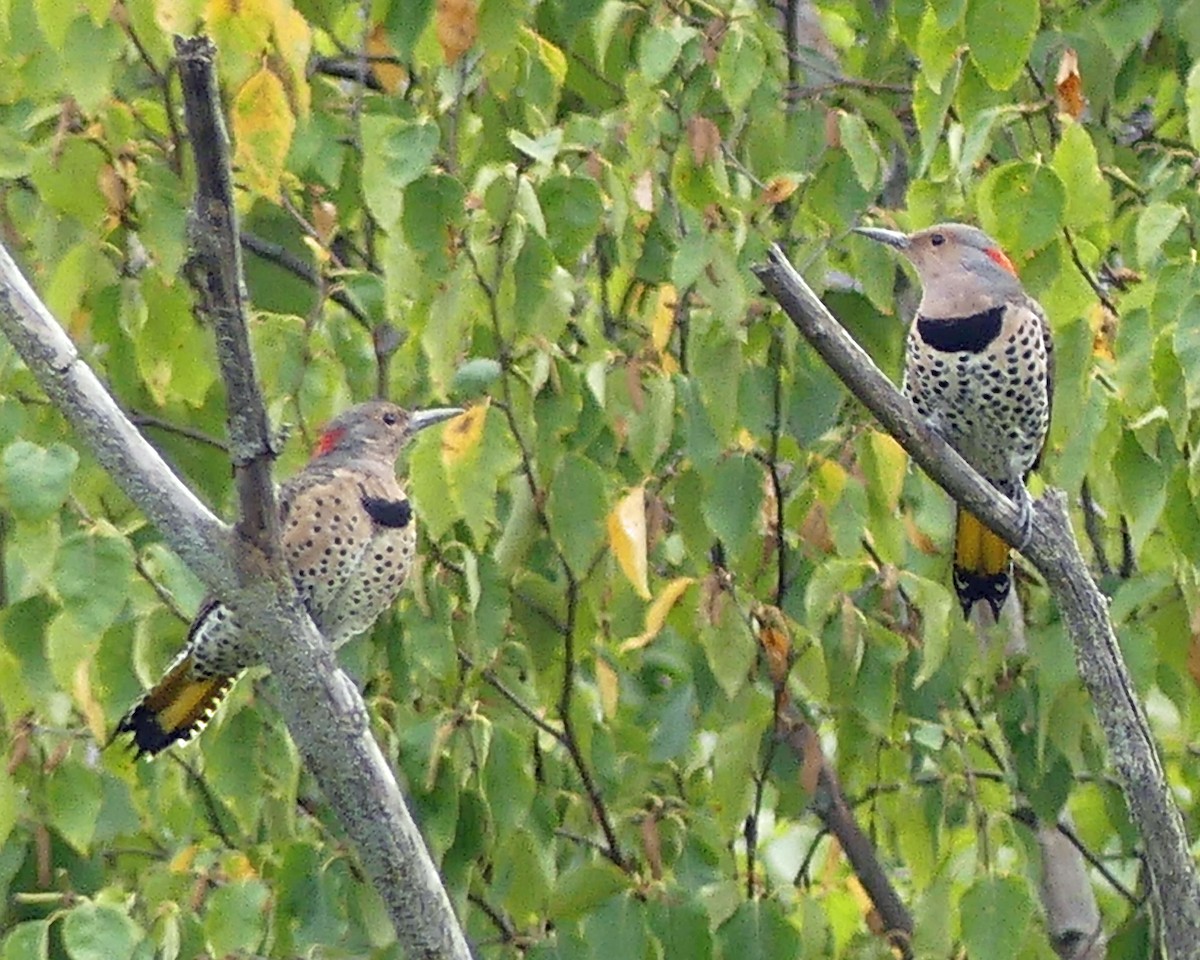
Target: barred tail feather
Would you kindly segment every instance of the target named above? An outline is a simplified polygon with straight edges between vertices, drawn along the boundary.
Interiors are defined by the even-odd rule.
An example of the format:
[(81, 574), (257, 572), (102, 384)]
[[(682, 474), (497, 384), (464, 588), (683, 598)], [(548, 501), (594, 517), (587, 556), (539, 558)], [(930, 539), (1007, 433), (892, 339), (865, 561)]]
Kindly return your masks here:
[(237, 674), (204, 678), (194, 676), (192, 659), (186, 652), (174, 662), (160, 681), (139, 700), (120, 721), (113, 735), (113, 739), (125, 733), (132, 733), (132, 745), (138, 756), (152, 758), (175, 743), (186, 743), (201, 731), (231, 688), (237, 678)]
[(997, 620), (1010, 591), (1012, 565), (1009, 545), (970, 513), (960, 508), (957, 513), (954, 555), (954, 586), (965, 616), (969, 617), (971, 609), (978, 600), (986, 600)]

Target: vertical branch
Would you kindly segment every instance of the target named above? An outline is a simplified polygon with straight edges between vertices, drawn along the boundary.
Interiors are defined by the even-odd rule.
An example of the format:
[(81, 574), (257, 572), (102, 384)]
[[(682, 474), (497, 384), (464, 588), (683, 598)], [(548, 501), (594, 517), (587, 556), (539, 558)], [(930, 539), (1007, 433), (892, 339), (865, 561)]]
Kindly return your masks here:
[(275, 566), (281, 564), (278, 545), (278, 518), (270, 469), (275, 453), (271, 445), (267, 414), (257, 382), (256, 367), (249, 343), (246, 294), (242, 280), (242, 262), (227, 135), (212, 65), (216, 50), (207, 38), (176, 38), (175, 43), (188, 127), (191, 132), (198, 183), (190, 231), (193, 254), (188, 264), (189, 277), (198, 294), (198, 308), (213, 327), (218, 358), (226, 388), (231, 457), (235, 472), (241, 510), (237, 531)]

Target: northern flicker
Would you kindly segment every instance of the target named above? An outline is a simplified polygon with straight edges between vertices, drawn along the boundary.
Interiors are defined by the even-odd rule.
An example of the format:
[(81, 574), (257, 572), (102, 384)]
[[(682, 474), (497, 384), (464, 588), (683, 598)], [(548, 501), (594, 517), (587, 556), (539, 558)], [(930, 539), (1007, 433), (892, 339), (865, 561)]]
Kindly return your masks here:
[[(278, 499), (283, 553), (301, 598), (319, 630), (334, 648), (367, 629), (393, 603), (411, 566), (415, 552), (416, 533), (412, 507), (394, 471), (399, 451), (418, 431), (462, 412), (456, 408), (439, 408), (410, 413), (387, 401), (362, 402), (328, 423), (307, 466), (281, 488)], [(187, 742), (200, 732), (243, 669), (257, 662), (254, 641), (239, 626), (236, 613), (218, 599), (208, 598), (191, 624), (186, 646), (159, 681), (120, 721), (112, 737), (130, 732), (138, 756), (154, 756), (172, 744)]]
[[(1050, 421), (1054, 360), (1050, 330), (1042, 307), (1026, 293), (1010, 260), (992, 239), (976, 227), (947, 222), (910, 234), (875, 228), (857, 228), (858, 233), (896, 248), (913, 264), (922, 286), (922, 296), (907, 339), (903, 390), (929, 424), (1021, 511), (1023, 540), (1027, 540), (1032, 520), (1032, 504), (1024, 480), (1040, 459)], [(958, 508), (954, 552), (954, 587), (966, 616), (977, 601), (985, 599), (997, 619), (1011, 587), (1011, 547), (966, 510)]]

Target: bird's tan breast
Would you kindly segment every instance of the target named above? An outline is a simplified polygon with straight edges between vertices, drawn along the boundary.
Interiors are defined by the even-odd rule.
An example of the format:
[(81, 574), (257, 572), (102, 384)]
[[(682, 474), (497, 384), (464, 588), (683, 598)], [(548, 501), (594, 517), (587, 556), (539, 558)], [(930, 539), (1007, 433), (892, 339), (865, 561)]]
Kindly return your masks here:
[[(403, 490), (393, 475), (341, 468), (288, 492), (282, 532), (283, 552), (303, 601), (323, 634), (335, 645), (366, 629), (395, 599), (412, 564), (417, 531)], [(388, 526), (375, 521), (365, 505), (370, 501), (404, 506), (398, 514), (404, 525)]]

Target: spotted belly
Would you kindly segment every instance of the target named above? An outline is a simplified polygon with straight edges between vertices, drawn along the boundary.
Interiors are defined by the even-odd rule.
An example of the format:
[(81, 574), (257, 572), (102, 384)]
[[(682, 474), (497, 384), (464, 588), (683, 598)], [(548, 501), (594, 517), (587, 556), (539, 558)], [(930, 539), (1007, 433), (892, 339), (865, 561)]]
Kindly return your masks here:
[(416, 541), (415, 524), (410, 522), (401, 528), (379, 528), (366, 544), (359, 561), (347, 574), (340, 588), (327, 606), (316, 615), (318, 626), (333, 645), (337, 646), (370, 628), (377, 618), (393, 604), (413, 564)]
[(915, 327), (908, 340), (904, 389), (922, 416), (978, 471), (1002, 489), (1020, 481), (1036, 462), (1046, 434), (1049, 412), (1045, 350), (1039, 331), (1019, 328), (1004, 332), (982, 350), (939, 350), (920, 336)]

